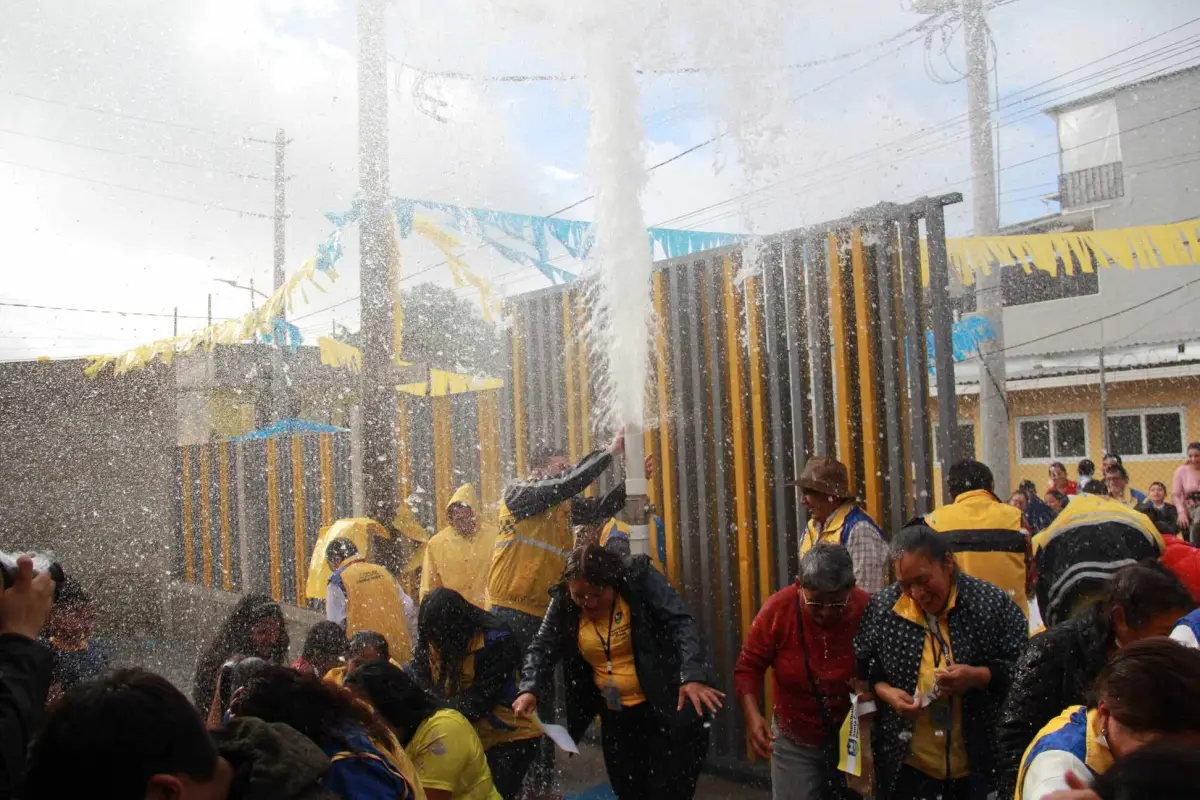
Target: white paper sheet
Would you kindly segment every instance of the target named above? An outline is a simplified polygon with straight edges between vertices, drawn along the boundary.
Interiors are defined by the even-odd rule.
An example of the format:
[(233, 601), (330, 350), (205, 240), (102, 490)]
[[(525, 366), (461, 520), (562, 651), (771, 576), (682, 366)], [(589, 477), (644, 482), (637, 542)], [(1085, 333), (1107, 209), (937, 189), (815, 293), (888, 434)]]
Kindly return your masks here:
[(579, 750), (576, 744), (571, 737), (565, 727), (558, 725), (545, 723), (535, 714), (534, 719), (546, 735), (561, 749), (565, 752), (573, 754), (578, 754)]

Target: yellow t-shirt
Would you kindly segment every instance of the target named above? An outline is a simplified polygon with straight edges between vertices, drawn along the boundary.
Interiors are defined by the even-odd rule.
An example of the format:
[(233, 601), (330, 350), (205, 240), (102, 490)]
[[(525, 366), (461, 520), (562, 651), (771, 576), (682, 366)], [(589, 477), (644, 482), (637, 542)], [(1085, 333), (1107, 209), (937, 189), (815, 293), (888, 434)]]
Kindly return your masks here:
[[(616, 687), (620, 693), (622, 707), (630, 707), (646, 702), (637, 676), (632, 643), (630, 609), (627, 603), (620, 595), (616, 593), (611, 614), (596, 620), (580, 617), (578, 636), (578, 645), (581, 653), (587, 662), (593, 666), (596, 685), (603, 692), (610, 683)], [(609, 649), (606, 653), (605, 646), (606, 641)]]
[[(499, 744), (539, 737), (543, 734), (537, 723), (531, 717), (519, 717), (513, 712), (511, 707), (517, 696), (517, 673), (515, 669), (513, 674), (501, 693), (497, 704), (490, 714), (475, 721), (474, 727), (485, 750)], [(459, 692), (466, 691), (473, 684), (475, 672), (474, 663), (475, 655), (486, 647), (485, 634), (479, 633), (472, 641), (468, 655), (464, 658), (459, 678)], [(431, 646), (429, 650), (430, 671), (435, 685), (440, 685), (440, 659), (436, 648)]]
[(434, 589), (443, 586), (457, 592), (470, 602), (483, 609), (487, 608), (487, 585), (496, 539), (498, 532), (495, 526), (480, 521), (474, 536), (467, 538), (448, 526), (429, 540), (423, 561), (420, 594), (422, 598)]
[(411, 759), (423, 788), (449, 791), (456, 800), (501, 800), (495, 788), (482, 745), (474, 728), (458, 711), (443, 709), (436, 712), (422, 723), (404, 749)]
[[(908, 758), (905, 763), (932, 777), (942, 779), (947, 777), (947, 754), (949, 759), (950, 778), (956, 779), (968, 776), (968, 761), (963, 722), (962, 697), (950, 698), (951, 708), (950, 730), (946, 731), (938, 730), (933, 723), (930, 706), (922, 709), (915, 720)], [(937, 619), (937, 627), (949, 651), (942, 654), (940, 642), (935, 652), (935, 638), (929, 631), (925, 614), (911, 598), (902, 594), (893, 609), (902, 616), (916, 622), (926, 628), (924, 648), (918, 676), (917, 692), (922, 696), (928, 695), (935, 686), (934, 672), (953, 662), (953, 649), (948, 626), (948, 615), (957, 600), (956, 587), (951, 593), (945, 609)]]

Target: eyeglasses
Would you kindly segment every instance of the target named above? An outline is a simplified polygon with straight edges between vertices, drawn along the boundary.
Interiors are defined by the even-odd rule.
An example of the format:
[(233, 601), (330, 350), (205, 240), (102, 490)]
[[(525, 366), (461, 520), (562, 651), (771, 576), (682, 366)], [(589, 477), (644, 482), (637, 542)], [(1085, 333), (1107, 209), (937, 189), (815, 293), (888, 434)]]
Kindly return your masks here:
[(819, 603), (811, 601), (802, 591), (801, 596), (805, 604), (816, 610), (843, 610), (848, 604), (848, 599), (838, 603)]

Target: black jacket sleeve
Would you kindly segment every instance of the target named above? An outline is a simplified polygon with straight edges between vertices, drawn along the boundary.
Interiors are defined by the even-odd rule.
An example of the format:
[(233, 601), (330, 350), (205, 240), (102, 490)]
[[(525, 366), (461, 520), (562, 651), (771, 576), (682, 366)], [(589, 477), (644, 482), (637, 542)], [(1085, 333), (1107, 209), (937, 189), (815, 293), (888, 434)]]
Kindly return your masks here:
[(988, 661), (980, 665), (988, 668), (991, 674), (988, 690), (994, 697), (1005, 698), (1010, 690), (1014, 669), (1028, 642), (1028, 620), (1015, 602), (1010, 600), (1003, 607), (995, 628), (989, 635), (991, 651)]
[(1064, 683), (1064, 656), (1061, 647), (1070, 644), (1051, 630), (1029, 640), (1011, 673), (1009, 687), (1001, 708), (996, 735), (996, 763), (1001, 797), (1013, 796), (1021, 758), (1037, 732), (1049, 721), (1063, 711), (1061, 687)]
[(666, 632), (675, 646), (680, 664), (680, 683), (696, 682), (712, 683), (712, 679), (701, 650), (699, 634), (696, 624), (680, 597), (662, 574), (649, 565), (648, 558), (641, 556), (643, 562), (637, 571), (637, 588), (641, 601), (650, 613), (656, 629)]
[(470, 687), (447, 701), (447, 706), (458, 711), (472, 723), (490, 714), (497, 704), (508, 682), (514, 679), (521, 660), (521, 647), (515, 636), (510, 633), (476, 653), (474, 657), (474, 678)]
[(626, 490), (623, 482), (619, 482), (618, 485), (608, 492), (598, 503), (597, 510), (603, 519), (608, 519), (618, 514), (624, 509), (626, 502)]
[(884, 678), (879, 669), (876, 651), (881, 623), (880, 612), (881, 603), (877, 603), (876, 599), (886, 594), (886, 590), (872, 597), (868, 604), (860, 621), (858, 629), (853, 641), (858, 679), (867, 682), (872, 692), (875, 683), (882, 682)]
[(519, 692), (540, 692), (549, 684), (554, 668), (564, 656), (563, 651), (566, 633), (567, 617), (566, 610), (568, 601), (564, 598), (562, 590), (557, 587), (551, 590), (551, 600), (535, 638), (525, 652), (524, 663), (519, 686)]
[(543, 479), (517, 482), (509, 487), (505, 494), (504, 503), (511, 514), (518, 520), (530, 518), (572, 498), (583, 491), (607, 469), (612, 460), (611, 455), (603, 451), (597, 451), (590, 454), (572, 468), (561, 474)]
[(53, 660), (52, 653), (45, 645), (18, 634), (2, 634), (0, 638), (0, 798), (12, 797), (18, 792), (24, 775), (28, 744), (41, 721), (52, 678)]

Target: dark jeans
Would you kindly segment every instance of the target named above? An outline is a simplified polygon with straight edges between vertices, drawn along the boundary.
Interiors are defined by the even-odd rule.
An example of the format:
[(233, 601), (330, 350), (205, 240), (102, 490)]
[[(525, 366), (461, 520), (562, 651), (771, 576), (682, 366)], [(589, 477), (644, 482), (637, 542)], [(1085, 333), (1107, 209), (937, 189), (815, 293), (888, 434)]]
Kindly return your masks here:
[[(510, 608), (494, 606), (489, 611), (509, 626), (520, 642), (523, 650), (527, 649), (533, 641), (541, 625), (542, 619)], [(541, 737), (538, 754), (530, 774), (530, 788), (539, 793), (547, 793), (552, 783), (554, 775), (554, 744), (546, 737)], [(538, 717), (544, 722), (551, 723), (555, 721), (555, 704), (554, 677), (552, 673), (544, 683), (546, 688), (537, 695), (538, 705), (537, 709)]]
[(694, 723), (673, 728), (655, 712), (648, 702), (616, 712), (605, 709), (601, 711), (602, 746), (609, 780), (619, 800), (637, 800), (641, 798), (656, 800), (690, 800), (694, 795), (699, 774), (709, 744), (709, 731), (698, 718)]
[(495, 788), (504, 800), (516, 800), (520, 795), (524, 778), (539, 750), (539, 739), (526, 739), (518, 741), (504, 743), (492, 746), (485, 754)]
[(931, 777), (923, 772), (906, 764), (902, 766), (893, 792), (891, 796), (892, 800), (970, 800), (970, 788), (969, 777), (948, 781), (944, 779)]

